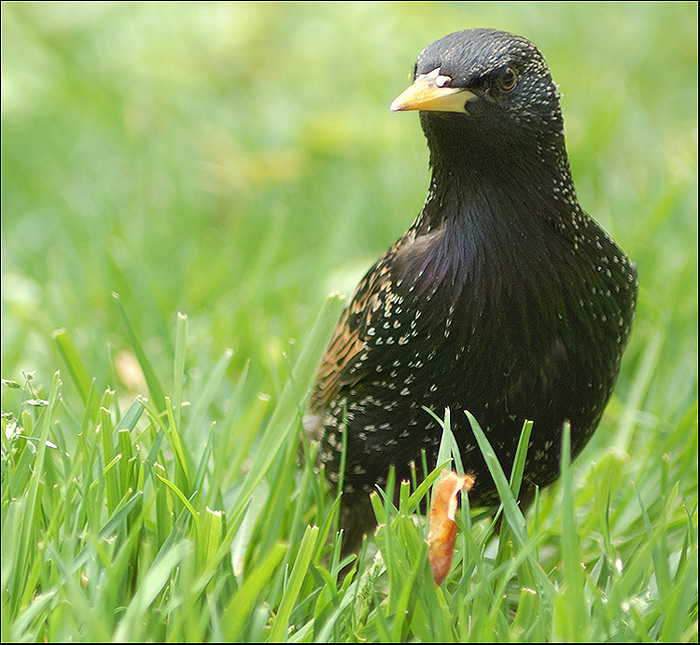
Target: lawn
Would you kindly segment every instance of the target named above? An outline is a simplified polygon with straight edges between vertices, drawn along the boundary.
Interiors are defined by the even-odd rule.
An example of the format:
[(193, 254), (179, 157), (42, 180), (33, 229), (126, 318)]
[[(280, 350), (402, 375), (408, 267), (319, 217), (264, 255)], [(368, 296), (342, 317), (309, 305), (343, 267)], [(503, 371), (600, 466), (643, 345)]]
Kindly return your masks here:
[[(209, 3), (3, 3), (2, 10), (2, 640), (6, 641), (550, 641), (697, 641), (698, 444), (697, 439), (698, 222), (697, 201), (697, 3), (691, 2), (611, 3)], [(543, 51), (561, 91), (570, 160), (580, 202), (638, 265), (640, 294), (635, 325), (615, 392), (592, 442), (571, 466), (564, 459), (562, 481), (543, 492), (523, 523), (504, 482), (505, 533), (496, 541), (490, 519), (462, 504), (453, 572), (436, 589), (426, 557), (426, 527), (416, 511), (425, 489), (390, 481), (401, 490), (398, 508), (378, 492), (374, 504), (381, 526), (343, 578), (336, 527), (336, 499), (312, 464), (314, 445), (303, 444), (307, 459), (299, 459), (301, 417), (318, 361), (347, 296), (367, 268), (408, 227), (423, 203), (428, 185), (427, 148), (415, 114), (392, 114), (387, 106), (407, 86), (415, 58), (424, 46), (451, 31), (486, 25), (525, 35)]]

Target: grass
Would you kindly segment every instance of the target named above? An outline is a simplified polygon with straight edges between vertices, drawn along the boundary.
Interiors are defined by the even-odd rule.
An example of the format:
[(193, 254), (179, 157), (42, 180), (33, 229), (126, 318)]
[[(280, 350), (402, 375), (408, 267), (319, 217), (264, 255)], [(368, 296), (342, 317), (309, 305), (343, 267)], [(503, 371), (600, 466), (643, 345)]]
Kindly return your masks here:
[[(264, 3), (3, 3), (2, 8), (2, 567), (2, 641), (206, 640), (270, 641), (696, 641), (697, 633), (697, 4), (693, 3)], [(501, 490), (507, 535), (495, 542), (491, 521), (461, 505), (457, 551), (450, 577), (435, 589), (427, 560), (424, 525), (415, 511), (428, 488), (390, 480), (400, 499), (378, 492), (373, 503), (382, 525), (345, 577), (334, 526), (337, 503), (321, 475), (298, 461), (300, 421), (315, 366), (343, 303), (328, 291), (349, 292), (371, 262), (406, 228), (423, 202), (427, 181), (425, 142), (414, 118), (388, 114), (387, 105), (405, 87), (415, 54), (438, 36), (468, 26), (493, 26), (528, 35), (543, 51), (561, 88), (572, 167), (581, 202), (638, 264), (641, 286), (637, 319), (615, 394), (592, 442), (572, 465), (563, 459), (561, 482), (540, 494), (525, 523), (515, 510), (509, 483), (491, 466)], [(442, 456), (451, 454), (447, 419)]]

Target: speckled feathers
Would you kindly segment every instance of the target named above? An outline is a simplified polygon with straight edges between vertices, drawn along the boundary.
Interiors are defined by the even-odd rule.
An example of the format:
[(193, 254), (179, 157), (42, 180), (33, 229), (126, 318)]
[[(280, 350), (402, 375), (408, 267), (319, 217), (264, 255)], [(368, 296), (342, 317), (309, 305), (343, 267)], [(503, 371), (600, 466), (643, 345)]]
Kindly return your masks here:
[(466, 468), (476, 475), (472, 504), (495, 504), (496, 492), (462, 409), (472, 412), (485, 430), (504, 468), (509, 472), (524, 418), (534, 421), (521, 499), (526, 506), (537, 487), (546, 486), (558, 477), (562, 425), (571, 422), (574, 452), (579, 453), (597, 425), (614, 386), (633, 319), (637, 292), (636, 269), (615, 243), (580, 207), (573, 186), (565, 146), (559, 97), (541, 53), (524, 38), (488, 29), (459, 31), (431, 44), (418, 57), (415, 72), (417, 80), (437, 69), (440, 81), (435, 93), (466, 89), (464, 111), (420, 110), (420, 119), (429, 145), (432, 179), (425, 205), (412, 226), (367, 272), (340, 320), (320, 367), (310, 406), (322, 444), (321, 456), (331, 481), (338, 481), (342, 445), (347, 447), (341, 520), (350, 548), (374, 524), (367, 497), (376, 484), (383, 484), (391, 464), (399, 477), (409, 477), (411, 461), (420, 463), (422, 449), (433, 466), (440, 438), (439, 427), (422, 406), (441, 414), (449, 406), (454, 430)]

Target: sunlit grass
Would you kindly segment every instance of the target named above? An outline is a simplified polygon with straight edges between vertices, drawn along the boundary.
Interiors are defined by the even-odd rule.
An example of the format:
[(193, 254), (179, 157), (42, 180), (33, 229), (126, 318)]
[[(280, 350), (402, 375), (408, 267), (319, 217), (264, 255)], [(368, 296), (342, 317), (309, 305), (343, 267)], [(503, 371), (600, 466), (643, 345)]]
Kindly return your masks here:
[[(332, 531), (337, 506), (311, 464), (297, 465), (303, 403), (296, 394), (308, 389), (316, 361), (343, 302), (334, 297), (323, 311), (268, 422), (262, 422), (260, 400), (242, 401), (240, 381), (226, 402), (231, 406), (220, 423), (205, 430), (199, 410), (209, 405), (223, 378), (223, 368), (212, 371), (200, 398), (175, 406), (167, 393), (159, 403), (138, 397), (125, 406), (112, 390), (84, 392), (84, 401), (67, 403), (61, 378), (55, 374), (46, 400), (28, 382), (4, 384), (23, 395), (18, 416), (3, 418), (3, 533), (2, 538), (3, 640), (246, 640), (430, 640), (561, 640), (686, 641), (695, 638), (697, 579), (696, 508), (688, 508), (674, 467), (663, 459), (647, 470), (612, 455), (591, 472), (589, 486), (577, 484), (569, 460), (562, 460), (562, 479), (555, 507), (537, 503), (527, 526), (513, 498), (519, 482), (507, 482), (482, 432), (475, 430), (504, 503), (504, 520), (496, 553), (493, 549), (494, 522), (470, 518), (466, 497), (459, 520), (461, 531), (451, 576), (436, 589), (427, 559), (426, 528), (415, 513), (427, 491), (425, 483), (412, 495), (409, 482), (389, 481), (386, 494), (373, 494), (379, 527), (375, 540), (380, 552), (372, 557), (364, 546), (356, 560), (340, 560), (340, 540)], [(78, 380), (84, 368), (64, 332), (57, 335), (71, 379)], [(187, 319), (181, 316), (175, 345), (187, 345)], [(692, 460), (698, 446), (684, 442), (680, 462)], [(628, 494), (618, 495), (614, 486), (615, 477), (629, 486)], [(204, 445), (192, 444), (191, 437), (206, 434)], [(441, 449), (439, 462), (449, 460), (450, 449)], [(659, 485), (654, 496), (644, 495), (647, 487)], [(395, 486), (400, 488), (398, 507), (393, 504)], [(524, 441), (515, 462), (524, 462)], [(225, 366), (231, 357), (226, 352), (218, 365)]]
[[(693, 3), (186, 3), (2, 3), (2, 499), (2, 640), (484, 640), (697, 641), (697, 5)], [(372, 546), (364, 548), (343, 579), (332, 497), (321, 475), (299, 461), (300, 420), (315, 366), (341, 305), (328, 291), (348, 292), (373, 260), (402, 233), (420, 209), (427, 186), (427, 151), (416, 118), (388, 113), (389, 102), (406, 86), (416, 53), (437, 37), (468, 26), (494, 26), (527, 35), (543, 50), (562, 92), (570, 157), (581, 202), (638, 264), (641, 285), (637, 321), (615, 394), (591, 443), (554, 488), (541, 493), (523, 527), (503, 489), (509, 538), (494, 542), (490, 522), (460, 511), (460, 537), (451, 576), (435, 590), (426, 557), (426, 528), (415, 513), (419, 499), (398, 481), (399, 506), (378, 494), (375, 507), (384, 521)]]

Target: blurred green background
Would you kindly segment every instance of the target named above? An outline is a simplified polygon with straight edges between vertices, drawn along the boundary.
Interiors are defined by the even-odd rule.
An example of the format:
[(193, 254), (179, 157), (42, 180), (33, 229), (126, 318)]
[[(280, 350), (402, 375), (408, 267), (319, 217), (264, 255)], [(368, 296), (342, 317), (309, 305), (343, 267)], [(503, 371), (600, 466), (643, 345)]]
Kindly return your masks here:
[(638, 264), (641, 288), (637, 322), (617, 393), (628, 401), (631, 370), (647, 359), (652, 367), (635, 415), (650, 427), (686, 410), (697, 388), (697, 10), (696, 2), (622, 3), (394, 3), (372, 2), (330, 3), (26, 3), (2, 2), (2, 377), (22, 380), (22, 372), (37, 371), (43, 384), (62, 363), (50, 336), (54, 329), (67, 328), (99, 390), (118, 381), (137, 389), (114, 360), (129, 345), (110, 293), (118, 291), (140, 339), (166, 385), (171, 371), (176, 312), (189, 314), (188, 370), (206, 372), (226, 346), (235, 349), (230, 375), (233, 380), (250, 360), (250, 389), (272, 392), (288, 377), (283, 351), (295, 353), (293, 339), (303, 340), (329, 290), (349, 291), (374, 260), (407, 228), (422, 206), (428, 183), (427, 152), (416, 114), (391, 114), (387, 106), (409, 82), (414, 60), (424, 46), (451, 31), (487, 25), (522, 34), (541, 48), (561, 89), (571, 163), (581, 202)]

